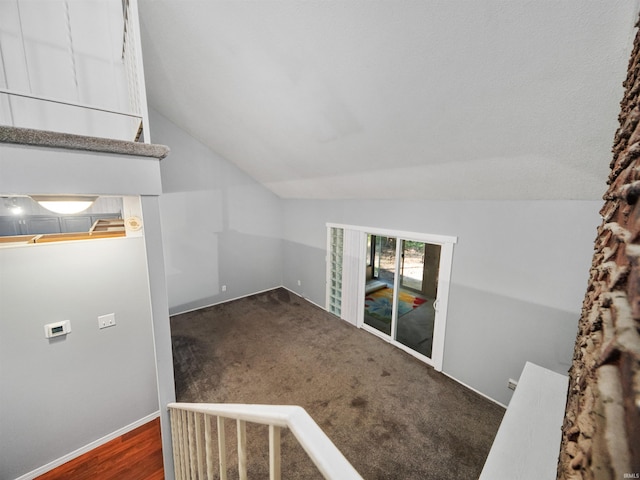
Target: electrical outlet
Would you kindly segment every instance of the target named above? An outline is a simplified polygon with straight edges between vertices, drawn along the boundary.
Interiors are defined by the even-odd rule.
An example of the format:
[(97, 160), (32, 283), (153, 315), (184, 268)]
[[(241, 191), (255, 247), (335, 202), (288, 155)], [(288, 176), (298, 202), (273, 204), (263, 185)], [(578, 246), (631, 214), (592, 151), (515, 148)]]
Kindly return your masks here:
[(298, 286), (301, 286), (301, 280), (298, 280), (297, 283)]
[(227, 286), (226, 285), (222, 285), (221, 290), (222, 292), (226, 292), (227, 288)]
[(107, 328), (108, 327), (115, 326), (116, 324), (115, 316), (114, 312), (109, 314), (103, 315), (98, 317), (98, 321), (99, 329)]
[(513, 379), (509, 379), (508, 382), (508, 388), (512, 390), (515, 390), (517, 386), (518, 383), (519, 382)]

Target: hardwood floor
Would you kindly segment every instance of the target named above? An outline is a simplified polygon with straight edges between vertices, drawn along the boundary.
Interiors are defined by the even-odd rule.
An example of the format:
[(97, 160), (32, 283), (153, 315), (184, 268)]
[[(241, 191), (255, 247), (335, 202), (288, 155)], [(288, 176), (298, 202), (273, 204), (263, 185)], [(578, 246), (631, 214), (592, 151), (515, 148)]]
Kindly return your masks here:
[(159, 419), (155, 419), (111, 441), (40, 476), (35, 480), (113, 480), (160, 480), (164, 479), (160, 425)]

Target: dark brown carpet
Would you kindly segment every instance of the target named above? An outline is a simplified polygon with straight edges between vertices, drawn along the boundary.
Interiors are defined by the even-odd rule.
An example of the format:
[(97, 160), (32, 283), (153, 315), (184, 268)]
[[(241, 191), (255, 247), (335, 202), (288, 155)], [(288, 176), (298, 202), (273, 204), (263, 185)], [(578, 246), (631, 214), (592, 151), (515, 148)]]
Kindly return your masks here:
[[(354, 327), (282, 288), (235, 301), (171, 317), (177, 399), (182, 402), (293, 404), (303, 406), (365, 479), (441, 480), (476, 479), (479, 475), (504, 412), (503, 408), (485, 399), (375, 336)], [(283, 478), (296, 479), (321, 478), (289, 432), (283, 435)], [(249, 428), (249, 478), (268, 478), (266, 428)], [(235, 442), (231, 429), (227, 442)]]

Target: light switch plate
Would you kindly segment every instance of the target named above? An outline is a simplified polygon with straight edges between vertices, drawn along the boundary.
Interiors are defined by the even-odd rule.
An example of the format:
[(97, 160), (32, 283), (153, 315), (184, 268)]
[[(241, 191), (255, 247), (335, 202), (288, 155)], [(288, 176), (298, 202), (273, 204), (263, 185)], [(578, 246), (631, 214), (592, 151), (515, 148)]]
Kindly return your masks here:
[(98, 317), (98, 321), (99, 329), (108, 328), (106, 327), (116, 326), (115, 315), (114, 313), (110, 313), (110, 314), (103, 315)]

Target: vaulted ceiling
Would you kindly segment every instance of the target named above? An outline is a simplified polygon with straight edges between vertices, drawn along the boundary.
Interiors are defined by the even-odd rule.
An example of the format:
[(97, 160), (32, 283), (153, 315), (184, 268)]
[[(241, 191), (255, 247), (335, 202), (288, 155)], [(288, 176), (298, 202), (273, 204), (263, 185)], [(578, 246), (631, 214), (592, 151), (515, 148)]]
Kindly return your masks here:
[(640, 4), (638, 0), (585, 1), (581, 0), (280, 0), (268, 1), (194, 0), (139, 0), (146, 84), (150, 106), (283, 198), (519, 199), (600, 199), (603, 193), (631, 45)]

